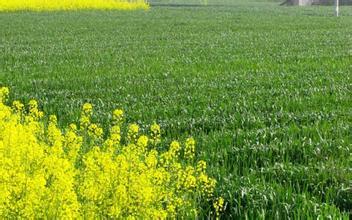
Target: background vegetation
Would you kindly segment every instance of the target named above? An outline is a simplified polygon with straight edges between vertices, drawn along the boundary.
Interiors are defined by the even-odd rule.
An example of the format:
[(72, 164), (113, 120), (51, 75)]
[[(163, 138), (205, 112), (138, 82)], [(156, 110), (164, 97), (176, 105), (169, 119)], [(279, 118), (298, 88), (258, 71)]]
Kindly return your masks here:
[(57, 114), (61, 127), (79, 119), (80, 106), (85, 102), (93, 103), (97, 112), (95, 119), (106, 126), (110, 111), (118, 107), (125, 110), (129, 122), (137, 122), (145, 129), (155, 121), (160, 123), (168, 144), (173, 139), (192, 135), (198, 142), (198, 158), (208, 161), (210, 175), (218, 179), (217, 195), (223, 195), (227, 204), (223, 217), (299, 217), (338, 216), (343, 215), (347, 218), (352, 206), (352, 94), (352, 8), (342, 6), (340, 18), (334, 18), (332, 7), (280, 7), (277, 2), (209, 2), (207, 6), (196, 3), (192, 6), (183, 5), (156, 6), (147, 11), (95, 11), (36, 13), (28, 12), (0, 14), (0, 85), (10, 86), (13, 99), (27, 101), (32, 98), (37, 99), (46, 113)]
[(149, 9), (148, 4), (143, 0), (136, 0), (132, 1), (126, 0), (59, 0), (61, 1), (53, 0), (10, 0), (12, 1), (4, 0), (0, 0), (0, 11), (53, 11), (77, 10), (88, 9), (101, 10), (99, 9), (105, 10), (112, 9), (124, 10), (145, 9)]

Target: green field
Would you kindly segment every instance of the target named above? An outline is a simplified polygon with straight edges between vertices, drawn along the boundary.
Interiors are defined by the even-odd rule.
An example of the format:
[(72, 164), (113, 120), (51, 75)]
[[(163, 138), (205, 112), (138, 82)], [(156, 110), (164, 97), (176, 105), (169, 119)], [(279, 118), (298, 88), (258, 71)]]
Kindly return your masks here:
[(289, 218), (328, 216), (337, 218), (342, 215), (347, 219), (352, 212), (352, 7), (342, 7), (340, 18), (333, 17), (333, 7), (282, 7), (275, 3), (265, 2), (253, 3), (237, 2), (222, 4), (209, 1), (209, 5), (155, 5), (148, 11), (123, 12), (119, 11), (36, 12), (0, 13), (0, 86), (10, 86), (12, 100), (18, 99), (26, 102), (32, 98), (37, 99), (45, 113), (57, 115), (61, 126), (78, 121), (80, 109), (83, 103), (90, 102), (95, 106), (95, 120), (107, 127), (110, 112), (117, 107), (123, 108), (126, 112), (128, 122), (136, 122), (145, 128), (155, 121), (161, 125), (168, 144), (172, 138), (182, 140), (191, 135), (197, 140), (197, 158), (206, 160), (209, 165), (209, 174), (218, 180), (217, 195), (222, 195), (227, 203), (223, 218)]

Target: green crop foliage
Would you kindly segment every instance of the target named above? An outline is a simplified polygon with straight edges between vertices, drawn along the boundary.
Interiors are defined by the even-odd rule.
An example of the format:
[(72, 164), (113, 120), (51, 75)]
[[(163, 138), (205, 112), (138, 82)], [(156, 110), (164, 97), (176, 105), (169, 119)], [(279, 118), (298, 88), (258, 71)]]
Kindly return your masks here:
[[(267, 1), (254, 2), (209, 0), (206, 5), (195, 1), (190, 4), (162, 2), (151, 2), (150, 11), (119, 11), (31, 12), (0, 13), (0, 86), (8, 86), (11, 90), (10, 99), (25, 102), (35, 98), (44, 112), (57, 115), (59, 126), (65, 127), (72, 122), (78, 123), (81, 105), (86, 102), (93, 103), (96, 113), (93, 119), (107, 128), (111, 110), (118, 108), (126, 110), (126, 123), (135, 122), (141, 125), (141, 130), (146, 131), (153, 122), (159, 123), (163, 131), (164, 142), (169, 143), (173, 139), (183, 140), (191, 135), (196, 139), (198, 148), (196, 158), (208, 161), (209, 175), (217, 179), (216, 195), (225, 198), (225, 209), (221, 216), (226, 219), (241, 218), (257, 219), (264, 218), (284, 219), (289, 217), (297, 219), (333, 217), (348, 219), (351, 214), (352, 176), (352, 7), (341, 7), (341, 17), (336, 18), (332, 7), (288, 7)], [(211, 208), (205, 203), (200, 216), (208, 216)]]

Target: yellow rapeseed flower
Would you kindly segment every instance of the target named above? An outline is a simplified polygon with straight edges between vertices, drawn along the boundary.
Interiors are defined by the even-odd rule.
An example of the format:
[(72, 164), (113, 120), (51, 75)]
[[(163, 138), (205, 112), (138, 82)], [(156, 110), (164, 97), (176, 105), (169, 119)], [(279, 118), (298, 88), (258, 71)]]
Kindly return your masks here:
[(134, 124), (130, 124), (128, 128), (128, 132), (127, 135), (128, 141), (133, 142), (133, 144), (136, 140), (138, 135), (139, 130), (139, 126), (137, 124), (133, 123)]
[(82, 112), (86, 115), (91, 115), (93, 110), (93, 108), (91, 104), (89, 103), (85, 103), (82, 108)]
[(223, 211), (224, 207), (224, 199), (221, 197), (219, 197), (213, 204), (213, 206), (215, 210), (216, 219), (219, 219), (220, 213)]
[(15, 112), (16, 112), (20, 113), (24, 108), (24, 104), (23, 104), (19, 101), (14, 101), (12, 105)]
[(151, 143), (154, 145), (156, 145), (160, 143), (161, 139), (161, 131), (160, 126), (156, 123), (155, 122), (151, 125), (150, 129), (151, 133)]
[(94, 9), (113, 10), (113, 9), (124, 10), (147, 9), (150, 7), (145, 0), (0, 0), (0, 11), (15, 11), (22, 10), (43, 11), (66, 10)]
[(9, 88), (7, 87), (1, 87), (0, 90), (0, 103), (1, 103), (5, 102), (8, 97), (9, 93)]
[(185, 147), (185, 157), (188, 159), (193, 159), (195, 155), (194, 156), (195, 150), (195, 140), (193, 138), (189, 138), (186, 140)]
[[(91, 122), (93, 107), (89, 104), (85, 104), (82, 109), (81, 127), (71, 123), (66, 129), (59, 129), (57, 116), (49, 116), (47, 125), (42, 118), (43, 114), (38, 108), (38, 103), (32, 99), (28, 104), (29, 111), (18, 111), (24, 107), (18, 101), (9, 106), (5, 103), (8, 96), (8, 89), (0, 88), (0, 201), (0, 219), (22, 218), (27, 219), (97, 219), (102, 218), (125, 219), (160, 219), (195, 218), (198, 213), (194, 210), (199, 207), (201, 199), (212, 200), (216, 181), (206, 174), (206, 161), (195, 162), (183, 161), (178, 156), (182, 151), (180, 142), (173, 141), (167, 151), (163, 152), (158, 151), (154, 146), (150, 147), (151, 138), (145, 135), (139, 135), (139, 127), (136, 123), (129, 125), (127, 134), (127, 143), (121, 142), (121, 126), (113, 123), (108, 136), (104, 138), (103, 131), (99, 125)], [(219, 199), (214, 202), (214, 208), (218, 214), (223, 210), (224, 201)], [(160, 127), (154, 126), (156, 134), (160, 134)], [(194, 146), (195, 141), (191, 143), (189, 138), (188, 145)], [(119, 114), (121, 122), (123, 114)]]
[(120, 125), (122, 122), (124, 115), (124, 114), (123, 110), (119, 109), (117, 109), (113, 111), (113, 115), (112, 116), (114, 125), (115, 124)]

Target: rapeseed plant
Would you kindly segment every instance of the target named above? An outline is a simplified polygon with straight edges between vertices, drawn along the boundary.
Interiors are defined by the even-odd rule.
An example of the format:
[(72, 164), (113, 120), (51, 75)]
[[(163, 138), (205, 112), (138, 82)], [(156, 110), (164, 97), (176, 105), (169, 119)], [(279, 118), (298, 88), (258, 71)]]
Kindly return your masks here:
[(142, 9), (148, 9), (149, 7), (145, 0), (132, 0), (134, 1), (128, 0), (0, 0), (0, 11), (8, 11), (27, 10), (42, 11), (65, 10), (93, 9), (104, 9), (108, 10), (113, 9), (127, 10)]
[[(82, 109), (80, 125), (70, 124), (67, 129), (62, 130), (58, 127), (56, 115), (49, 116), (48, 122), (44, 124), (43, 113), (38, 108), (38, 103), (32, 99), (29, 103), (26, 110), (24, 105), (18, 101), (13, 102), (12, 107), (6, 104), (9, 91), (6, 87), (0, 90), (0, 218), (120, 218), (143, 219), (160, 219), (184, 217), (189, 218), (195, 218), (199, 209), (200, 201), (213, 202), (214, 217), (218, 217), (224, 203), (222, 198), (218, 199), (214, 197), (216, 181), (206, 174), (206, 161), (194, 161), (195, 145), (195, 140), (191, 138), (187, 140), (184, 148), (182, 143), (173, 141), (167, 151), (161, 152), (156, 149), (155, 144), (160, 144), (160, 126), (154, 123), (150, 129), (150, 136), (141, 134), (137, 124), (128, 125), (127, 139), (122, 139), (123, 110), (114, 110), (112, 118), (112, 125), (105, 139), (101, 127), (91, 121), (93, 106), (89, 104), (84, 104)], [(184, 162), (181, 158), (187, 158)]]

